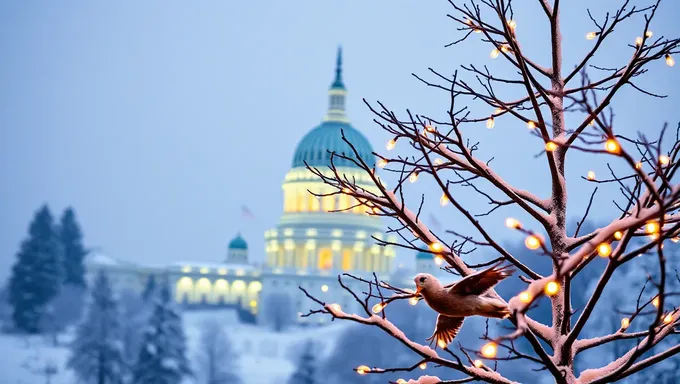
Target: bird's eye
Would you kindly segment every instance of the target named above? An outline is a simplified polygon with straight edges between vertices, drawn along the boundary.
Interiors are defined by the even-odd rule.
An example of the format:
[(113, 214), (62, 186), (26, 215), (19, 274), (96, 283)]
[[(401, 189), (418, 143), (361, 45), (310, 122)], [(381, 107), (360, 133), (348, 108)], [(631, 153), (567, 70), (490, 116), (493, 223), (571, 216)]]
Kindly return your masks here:
[(419, 279), (420, 283), (424, 283), (426, 279), (425, 277), (422, 277)]

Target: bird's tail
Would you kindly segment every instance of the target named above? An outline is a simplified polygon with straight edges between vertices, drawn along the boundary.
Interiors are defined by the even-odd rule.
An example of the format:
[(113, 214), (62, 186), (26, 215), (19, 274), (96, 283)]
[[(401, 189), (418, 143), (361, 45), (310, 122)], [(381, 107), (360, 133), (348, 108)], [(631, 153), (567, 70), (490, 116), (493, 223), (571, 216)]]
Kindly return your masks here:
[(510, 317), (510, 312), (506, 304), (500, 301), (496, 300), (489, 300), (486, 305), (484, 309), (484, 316), (494, 318), (499, 318), (504, 319)]

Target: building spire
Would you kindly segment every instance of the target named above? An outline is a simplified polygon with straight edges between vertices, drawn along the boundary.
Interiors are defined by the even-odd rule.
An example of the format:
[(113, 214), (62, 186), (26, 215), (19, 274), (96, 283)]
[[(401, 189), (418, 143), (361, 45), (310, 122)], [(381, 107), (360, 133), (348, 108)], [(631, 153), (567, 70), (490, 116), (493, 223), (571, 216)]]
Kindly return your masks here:
[(338, 46), (334, 81), (329, 90), (329, 107), (328, 112), (324, 118), (325, 121), (349, 122), (349, 121), (345, 113), (345, 99), (347, 92), (342, 77), (342, 47)]

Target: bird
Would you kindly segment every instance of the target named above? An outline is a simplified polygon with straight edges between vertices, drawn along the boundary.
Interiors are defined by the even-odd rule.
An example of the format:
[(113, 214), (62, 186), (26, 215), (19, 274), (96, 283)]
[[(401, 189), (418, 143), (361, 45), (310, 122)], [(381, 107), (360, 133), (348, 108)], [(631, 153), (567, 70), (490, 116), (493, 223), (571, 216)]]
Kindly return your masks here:
[(444, 286), (435, 276), (425, 273), (421, 273), (415, 276), (414, 281), (416, 285), (416, 293), (421, 296), (431, 309), (438, 313), (437, 321), (432, 336), (426, 339), (430, 342), (430, 346), (434, 342), (442, 348), (452, 342), (462, 327), (465, 317), (477, 315), (492, 318), (506, 318), (510, 316), (510, 312), (506, 304), (496, 297), (489, 295), (488, 291), (501, 281), (510, 276), (514, 271), (510, 265), (502, 266), (498, 263), (489, 268), (467, 276), (459, 281)]

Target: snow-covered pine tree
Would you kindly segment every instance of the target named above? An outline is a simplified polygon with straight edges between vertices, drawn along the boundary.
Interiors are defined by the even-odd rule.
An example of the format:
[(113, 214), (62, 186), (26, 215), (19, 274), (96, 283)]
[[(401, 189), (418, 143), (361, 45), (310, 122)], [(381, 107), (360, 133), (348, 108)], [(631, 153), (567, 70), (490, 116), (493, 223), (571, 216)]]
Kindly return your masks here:
[(167, 282), (163, 283), (147, 326), (144, 332), (138, 358), (134, 368), (133, 379), (133, 384), (180, 384), (183, 378), (192, 374), (186, 354), (186, 340), (180, 314), (172, 301)]
[[(150, 315), (151, 309), (149, 304), (143, 300), (138, 291), (134, 291), (127, 289), (121, 292), (119, 297), (122, 319), (122, 337), (124, 357), (126, 362), (129, 367), (133, 367), (139, 356), (139, 351), (144, 328), (148, 322)], [(126, 378), (126, 382), (131, 382), (133, 371), (130, 369), (127, 373), (130, 377)]]
[(36, 333), (40, 331), (41, 316), (45, 307), (58, 293), (63, 280), (62, 267), (62, 250), (53, 226), (53, 217), (48, 208), (45, 204), (36, 213), (29, 227), (29, 235), (21, 244), (9, 281), (9, 302), (12, 307), (12, 317), (15, 329), (30, 333)]
[(303, 349), (302, 353), (299, 357), (298, 364), (294, 372), (290, 378), (287, 384), (315, 384), (319, 383), (317, 375), (317, 364), (318, 364), (315, 352), (316, 346), (312, 340), (307, 340), (303, 345)]
[(85, 274), (84, 259), (87, 253), (82, 242), (82, 233), (73, 209), (69, 206), (64, 212), (61, 218), (58, 232), (61, 243), (63, 249), (64, 283), (82, 287), (86, 287)]
[(144, 301), (148, 301), (154, 296), (156, 289), (156, 280), (154, 275), (149, 275), (146, 282), (144, 289), (142, 293), (142, 297)]
[(201, 383), (210, 384), (238, 384), (242, 382), (240, 378), (237, 374), (237, 363), (238, 355), (233, 351), (231, 343), (220, 322), (213, 320), (208, 320), (202, 325), (201, 330), (200, 342), (196, 359), (201, 377)]
[(67, 366), (74, 371), (79, 380), (84, 383), (111, 384), (119, 384), (123, 382), (123, 377), (126, 367), (123, 355), (121, 326), (118, 305), (114, 297), (109, 280), (106, 274), (100, 272), (96, 279), (92, 288), (91, 300), (88, 306), (87, 314), (83, 322), (77, 328), (76, 335), (71, 347), (71, 355), (68, 361)]

